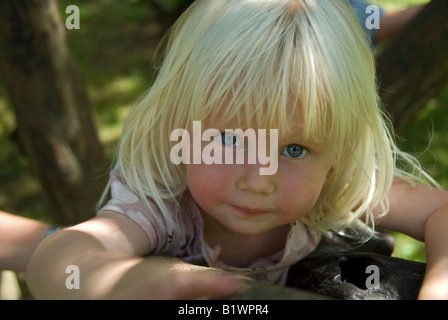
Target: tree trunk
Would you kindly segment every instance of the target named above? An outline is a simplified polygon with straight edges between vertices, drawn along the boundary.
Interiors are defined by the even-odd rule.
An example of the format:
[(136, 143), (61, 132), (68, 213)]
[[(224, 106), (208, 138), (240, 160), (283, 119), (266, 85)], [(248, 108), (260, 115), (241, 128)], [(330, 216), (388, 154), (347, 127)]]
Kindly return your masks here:
[(106, 161), (95, 128), (90, 105), (82, 79), (67, 46), (64, 26), (55, 0), (0, 0), (0, 71), (10, 97), (17, 119), (19, 138), (35, 173), (41, 182), (44, 193), (48, 201), (54, 222), (65, 224), (75, 224), (93, 216), (95, 204), (105, 184), (106, 178)]
[(390, 110), (395, 127), (399, 129), (403, 128), (408, 122), (427, 102), (431, 98), (436, 96), (448, 80), (448, 0), (432, 0), (410, 24), (378, 58), (378, 75), (381, 85), (380, 95), (383, 102)]

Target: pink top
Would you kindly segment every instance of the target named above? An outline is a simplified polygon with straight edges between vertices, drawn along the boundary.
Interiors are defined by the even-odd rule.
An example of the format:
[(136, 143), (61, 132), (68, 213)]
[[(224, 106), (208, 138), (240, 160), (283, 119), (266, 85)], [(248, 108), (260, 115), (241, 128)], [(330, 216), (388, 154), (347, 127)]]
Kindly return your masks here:
[(112, 170), (111, 175), (111, 198), (105, 206), (100, 210), (99, 215), (103, 211), (113, 211), (126, 215), (134, 221), (144, 230), (150, 241), (153, 254), (175, 257), (192, 264), (214, 267), (244, 275), (257, 280), (261, 280), (276, 284), (284, 285), (289, 267), (314, 250), (317, 244), (317, 237), (305, 227), (303, 223), (298, 220), (291, 223), (291, 228), (283, 249), (269, 257), (259, 258), (243, 267), (235, 267), (227, 265), (219, 260), (221, 248), (219, 244), (210, 245), (203, 240), (203, 220), (196, 202), (188, 192), (180, 200), (182, 212), (175, 214), (174, 204), (166, 204), (173, 209), (172, 218), (175, 222), (175, 229), (167, 229), (168, 224), (162, 218), (163, 228), (154, 218), (154, 214), (158, 214), (162, 217), (156, 205), (149, 199), (152, 211), (148, 210), (143, 201), (134, 193), (127, 188), (123, 178), (117, 170)]

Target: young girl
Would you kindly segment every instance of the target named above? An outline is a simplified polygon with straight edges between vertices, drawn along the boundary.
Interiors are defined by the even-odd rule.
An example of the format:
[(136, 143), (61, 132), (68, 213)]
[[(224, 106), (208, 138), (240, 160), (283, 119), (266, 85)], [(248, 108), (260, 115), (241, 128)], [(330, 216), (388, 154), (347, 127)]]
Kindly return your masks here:
[[(296, 0), (199, 0), (182, 16), (173, 28), (162, 66), (155, 82), (130, 115), (125, 125), (110, 183), (111, 198), (94, 219), (51, 235), (41, 243), (31, 260), (27, 275), (29, 287), (36, 298), (174, 298), (225, 297), (241, 288), (242, 280), (247, 277), (283, 284), (289, 267), (312, 251), (325, 233), (352, 230), (363, 240), (373, 235), (375, 222), (383, 228), (404, 232), (427, 243), (427, 273), (419, 298), (448, 298), (448, 193), (439, 189), (412, 183), (424, 174), (413, 159), (396, 148), (377, 96), (374, 62), (368, 42), (349, 6), (342, 1)], [(273, 128), (278, 134), (277, 145), (264, 151), (277, 156), (277, 169), (274, 174), (261, 175), (260, 169), (269, 165), (258, 158), (249, 162), (250, 149), (245, 134), (251, 128), (256, 134), (258, 150)], [(67, 267), (78, 266), (80, 284), (77, 290), (66, 289)], [(199, 121), (203, 131), (216, 132), (213, 136), (194, 138), (193, 121)], [(172, 162), (173, 148), (180, 143), (186, 148), (176, 149), (183, 160), (179, 165)], [(172, 141), (171, 135), (178, 128), (188, 133), (180, 140)], [(398, 160), (412, 170), (408, 173), (395, 167)], [(209, 161), (208, 156), (215, 160), (219, 150), (223, 161)], [(244, 163), (233, 161), (243, 154)], [(269, 129), (266, 136), (258, 129)]]

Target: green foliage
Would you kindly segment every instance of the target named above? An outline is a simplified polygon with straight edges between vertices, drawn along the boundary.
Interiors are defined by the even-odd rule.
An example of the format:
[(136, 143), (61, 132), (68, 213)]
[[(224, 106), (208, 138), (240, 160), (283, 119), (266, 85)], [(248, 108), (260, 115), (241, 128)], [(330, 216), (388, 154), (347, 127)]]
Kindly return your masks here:
[(405, 8), (409, 6), (423, 4), (427, 3), (431, 0), (369, 0), (368, 2), (375, 4), (379, 6), (382, 6), (389, 9), (400, 9)]

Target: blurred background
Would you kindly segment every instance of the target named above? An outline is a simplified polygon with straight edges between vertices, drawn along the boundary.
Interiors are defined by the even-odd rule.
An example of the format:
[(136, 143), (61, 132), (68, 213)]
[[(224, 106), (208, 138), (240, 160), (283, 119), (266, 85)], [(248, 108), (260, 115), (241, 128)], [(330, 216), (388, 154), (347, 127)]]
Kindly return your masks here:
[[(135, 102), (152, 83), (155, 70), (154, 55), (158, 44), (175, 19), (182, 0), (149, 1), (143, 0), (62, 0), (58, 1), (60, 13), (63, 21), (70, 15), (64, 11), (68, 5), (75, 4), (80, 8), (80, 29), (66, 30), (68, 45), (81, 73), (92, 108), (95, 125), (108, 162), (112, 159), (117, 140), (120, 135), (123, 122)], [(15, 116), (5, 87), (0, 76), (0, 209), (5, 211), (51, 223), (55, 222), (49, 213), (48, 204), (43, 196), (41, 183), (34, 173), (27, 158), (14, 138), (14, 133), (17, 127)], [(418, 157), (427, 171), (446, 188), (448, 188), (448, 88), (446, 84), (437, 96), (429, 100), (421, 110), (402, 128), (397, 132), (400, 146)], [(396, 244), (393, 255), (401, 258), (424, 262), (425, 256), (423, 244), (406, 236), (394, 233)], [(388, 8), (405, 8), (411, 5), (427, 3), (427, 0), (371, 0), (372, 3)]]

